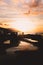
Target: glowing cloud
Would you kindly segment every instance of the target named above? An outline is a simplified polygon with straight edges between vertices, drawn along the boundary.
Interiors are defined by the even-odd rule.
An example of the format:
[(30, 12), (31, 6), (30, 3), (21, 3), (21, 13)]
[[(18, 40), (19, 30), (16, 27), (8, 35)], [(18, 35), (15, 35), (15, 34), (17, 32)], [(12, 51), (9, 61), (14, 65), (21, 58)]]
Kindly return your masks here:
[(33, 31), (36, 27), (36, 25), (31, 21), (27, 19), (23, 18), (19, 19), (17, 19), (16, 22), (10, 22), (9, 26), (14, 29), (14, 28), (22, 32), (29, 32), (27, 31), (32, 32), (32, 29)]

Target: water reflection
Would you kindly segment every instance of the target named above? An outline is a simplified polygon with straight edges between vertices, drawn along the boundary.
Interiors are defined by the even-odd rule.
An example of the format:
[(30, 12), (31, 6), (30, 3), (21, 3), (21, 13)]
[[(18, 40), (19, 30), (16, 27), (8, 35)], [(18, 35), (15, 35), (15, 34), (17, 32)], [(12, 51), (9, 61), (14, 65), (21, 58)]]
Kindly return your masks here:
[[(43, 36), (39, 34), (23, 34), (23, 35), (18, 35), (18, 32), (13, 32), (13, 31), (11, 31), (10, 29), (0, 28), (0, 52), (6, 52), (6, 49), (7, 49), (7, 51), (9, 51), (9, 52), (12, 50), (14, 53), (15, 51), (19, 51), (20, 49), (22, 52), (23, 50), (29, 50), (29, 51), (32, 51), (33, 50), (34, 51), (34, 50), (42, 51), (43, 48)], [(6, 43), (6, 41), (8, 42)], [(9, 42), (9, 44), (7, 44)], [(8, 49), (8, 48), (10, 48)], [(10, 41), (10, 42), (9, 41)], [(10, 51), (9, 50), (10, 50)]]

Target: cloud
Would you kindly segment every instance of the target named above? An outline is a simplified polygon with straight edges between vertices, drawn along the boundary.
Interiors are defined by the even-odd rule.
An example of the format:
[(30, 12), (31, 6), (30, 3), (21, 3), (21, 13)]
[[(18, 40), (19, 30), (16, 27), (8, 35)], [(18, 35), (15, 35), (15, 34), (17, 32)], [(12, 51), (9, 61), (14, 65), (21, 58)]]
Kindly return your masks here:
[(4, 6), (8, 4), (2, 0), (0, 0), (0, 6), (3, 6), (4, 4)]
[[(26, 15), (28, 16), (29, 15), (38, 15), (38, 18), (43, 19), (43, 3), (42, 5), (43, 1), (43, 0), (15, 0), (17, 1), (13, 0), (7, 0), (9, 1), (5, 0), (1, 0), (3, 1), (0, 1), (1, 5), (0, 3), (0, 18), (9, 18), (22, 17)], [(34, 3), (35, 4), (37, 4), (37, 7), (33, 7)], [(6, 3), (10, 2), (10, 4), (8, 4)], [(32, 6), (32, 7), (30, 6), (31, 4)], [(4, 5), (4, 6), (3, 7), (3, 5)], [(7, 6), (6, 7), (6, 5), (7, 5)]]
[(37, 7), (41, 1), (42, 0), (31, 0), (30, 5), (32, 7)]

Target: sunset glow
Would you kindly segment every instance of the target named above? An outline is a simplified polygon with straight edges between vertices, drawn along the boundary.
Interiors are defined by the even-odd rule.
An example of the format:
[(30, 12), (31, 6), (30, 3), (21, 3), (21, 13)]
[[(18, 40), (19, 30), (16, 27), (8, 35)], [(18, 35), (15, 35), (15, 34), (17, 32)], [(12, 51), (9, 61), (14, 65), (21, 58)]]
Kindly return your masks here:
[(29, 30), (30, 31), (34, 30), (36, 26), (35, 27), (34, 23), (25, 19), (21, 20), (23, 19), (19, 20), (16, 20), (16, 22), (11, 22), (9, 25), (10, 27), (14, 29), (14, 28), (22, 32), (27, 32)]
[(17, 32), (17, 30), (21, 32), (30, 33), (43, 32), (43, 0), (1, 0), (0, 3), (0, 21), (2, 25), (0, 25), (0, 27), (7, 28), (12, 28), (14, 32), (16, 30)]
[[(12, 39), (14, 38), (15, 39), (14, 43), (15, 43), (16, 39), (15, 39), (15, 32), (17, 32), (18, 35), (17, 35), (17, 39), (19, 37), (20, 34), (22, 36), (27, 34), (38, 34), (38, 33), (40, 34), (40, 33), (43, 33), (43, 0), (0, 0), (0, 30), (1, 28), (8, 29), (10, 31), (10, 30), (14, 32), (14, 34), (12, 35), (12, 32), (10, 36)], [(24, 40), (24, 41), (21, 41), (21, 39), (20, 39), (20, 44), (18, 45), (18, 47), (16, 47), (17, 50), (22, 50), (22, 51), (27, 49), (27, 50), (37, 50), (37, 47), (34, 47), (34, 45), (33, 44), (31, 45), (31, 43), (28, 43), (27, 41)], [(35, 43), (35, 42), (39, 42), (37, 40), (27, 39), (28, 41), (31, 41)], [(8, 44), (10, 41), (8, 40), (3, 43)], [(9, 50), (12, 50), (12, 48), (11, 49), (8, 49), (8, 52)], [(3, 38), (2, 39), (4, 39), (4, 36), (2, 36)], [(15, 47), (13, 49), (15, 51)], [(11, 40), (11, 43), (12, 43), (12, 40)], [(25, 38), (25, 36), (23, 38)], [(18, 39), (17, 41), (19, 41)], [(6, 36), (5, 36), (6, 39)], [(42, 35), (43, 36), (43, 34)], [(6, 43), (6, 42), (8, 42)], [(9, 34), (8, 34), (9, 35)], [(14, 36), (13, 35), (14, 35)], [(9, 36), (8, 37), (9, 37)], [(20, 37), (21, 38), (21, 37)], [(9, 39), (9, 38), (8, 38)], [(17, 42), (18, 43), (18, 42)], [(42, 43), (42, 42), (41, 42)]]

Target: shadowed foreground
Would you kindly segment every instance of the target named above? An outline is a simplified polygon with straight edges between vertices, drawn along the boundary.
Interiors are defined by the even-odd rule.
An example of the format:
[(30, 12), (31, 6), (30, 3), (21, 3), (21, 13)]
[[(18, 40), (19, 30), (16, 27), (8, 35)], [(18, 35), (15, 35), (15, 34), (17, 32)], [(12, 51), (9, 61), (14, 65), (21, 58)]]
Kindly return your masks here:
[[(35, 35), (31, 34), (33, 35), (30, 34), (26, 35), (22, 35), (18, 36), (16, 32), (16, 35), (15, 33), (10, 31), (10, 35), (9, 36), (9, 31), (4, 30), (4, 31), (3, 33), (3, 28), (1, 28), (0, 33), (1, 31), (0, 38), (0, 65), (3, 65), (1, 64), (6, 65), (43, 65), (43, 39), (41, 35)], [(24, 50), (23, 51), (17, 50), (19, 51), (16, 50), (14, 54), (9, 54), (8, 56), (5, 50), (11, 47), (19, 46), (17, 45), (21, 42), (19, 41), (24, 41), (28, 43), (30, 43), (36, 46), (38, 46), (39, 49), (34, 51)], [(11, 41), (10, 44), (3, 44), (4, 40), (5, 42), (6, 40), (10, 40)], [(37, 41), (39, 42), (32, 42), (27, 39), (39, 40)], [(15, 41), (15, 45), (14, 43)], [(12, 44), (12, 42), (13, 42), (13, 43)]]
[(9, 64), (12, 65), (14, 64), (17, 65), (15, 64), (20, 65), (43, 65), (42, 63), (43, 61), (43, 56), (36, 51), (32, 52), (34, 51), (16, 51), (15, 54), (9, 55), (0, 55), (0, 64), (9, 65)]

